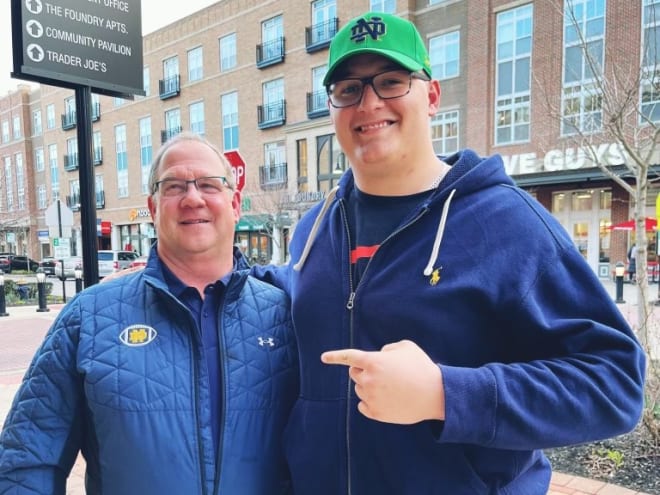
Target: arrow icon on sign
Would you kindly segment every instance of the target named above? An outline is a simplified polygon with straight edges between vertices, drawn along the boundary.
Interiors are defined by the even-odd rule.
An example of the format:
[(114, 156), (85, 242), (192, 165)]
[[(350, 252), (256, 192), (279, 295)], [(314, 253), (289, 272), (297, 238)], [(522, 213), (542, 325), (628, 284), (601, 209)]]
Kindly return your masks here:
[(44, 52), (42, 48), (37, 44), (29, 44), (26, 50), (30, 59), (35, 62), (41, 62), (44, 58)]
[(30, 21), (26, 24), (26, 29), (29, 34), (34, 38), (40, 38), (43, 34), (43, 28), (41, 24), (37, 21), (34, 20)]

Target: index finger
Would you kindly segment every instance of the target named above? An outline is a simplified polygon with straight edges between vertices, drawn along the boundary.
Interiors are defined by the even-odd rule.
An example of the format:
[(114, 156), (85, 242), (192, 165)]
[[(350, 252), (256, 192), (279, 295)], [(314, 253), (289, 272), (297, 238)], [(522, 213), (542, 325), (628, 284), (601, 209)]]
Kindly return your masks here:
[(321, 361), (326, 364), (333, 364), (349, 366), (356, 366), (362, 369), (366, 358), (367, 352), (356, 349), (342, 349), (340, 350), (335, 350), (322, 353), (321, 357)]

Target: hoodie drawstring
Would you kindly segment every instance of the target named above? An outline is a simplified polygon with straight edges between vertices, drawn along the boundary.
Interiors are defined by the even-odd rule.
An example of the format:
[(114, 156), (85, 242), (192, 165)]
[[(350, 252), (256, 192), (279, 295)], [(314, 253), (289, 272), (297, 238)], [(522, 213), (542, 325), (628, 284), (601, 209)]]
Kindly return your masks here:
[(295, 271), (300, 271), (304, 264), (315, 239), (319, 226), (337, 192), (339, 186), (335, 186), (327, 195), (322, 208), (315, 220), (304, 247), (303, 251), (299, 260), (293, 267)]
[(423, 274), (426, 276), (430, 276), (433, 272), (435, 263), (438, 257), (441, 242), (444, 232), (445, 226), (450, 204), (457, 189), (453, 189), (444, 204), (440, 220), (436, 234), (431, 255)]

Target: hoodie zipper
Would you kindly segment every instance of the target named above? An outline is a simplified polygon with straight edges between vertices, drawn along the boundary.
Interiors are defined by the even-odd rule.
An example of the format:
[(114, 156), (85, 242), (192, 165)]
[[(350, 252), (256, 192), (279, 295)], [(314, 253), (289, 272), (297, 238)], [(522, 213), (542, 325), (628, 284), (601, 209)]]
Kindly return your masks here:
[[(350, 258), (351, 237), (345, 207), (345, 202), (343, 198), (338, 200), (343, 224), (346, 232), (349, 255), (348, 260), (349, 296), (346, 304), (346, 308), (349, 312), (349, 347), (354, 348), (354, 342), (353, 310), (355, 306), (355, 300), (357, 291), (365, 278), (373, 259), (378, 253), (379, 248), (369, 260), (362, 275), (356, 287), (354, 287), (353, 274)], [(346, 432), (346, 450), (347, 458), (346, 462), (347, 476), (347, 495), (352, 495), (351, 482), (351, 470), (350, 423), (351, 381), (349, 377), (346, 394), (345, 426)], [(408, 222), (398, 228), (389, 235), (381, 242), (380, 246), (382, 246), (391, 239), (405, 229), (417, 221), (430, 210), (426, 205), (417, 215)]]

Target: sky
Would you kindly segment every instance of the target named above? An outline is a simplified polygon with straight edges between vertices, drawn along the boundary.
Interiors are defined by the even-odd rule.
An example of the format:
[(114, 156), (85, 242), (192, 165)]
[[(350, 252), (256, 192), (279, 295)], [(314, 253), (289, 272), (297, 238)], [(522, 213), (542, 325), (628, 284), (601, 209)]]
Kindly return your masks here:
[[(179, 19), (185, 17), (218, 1), (219, 0), (187, 0), (170, 2), (163, 0), (141, 0), (142, 20), (142, 35), (146, 35)], [(13, 69), (12, 52), (12, 44), (4, 42), (0, 44), (0, 95), (4, 95), (13, 90), (20, 84), (29, 82), (19, 79), (13, 79), (10, 75)], [(0, 0), (0, 33), (8, 33), (7, 39), (11, 38), (11, 0)], [(53, 4), (58, 5), (58, 0), (48, 0)], [(134, 3), (140, 0), (128, 0)], [(77, 0), (83, 2), (88, 0)]]

